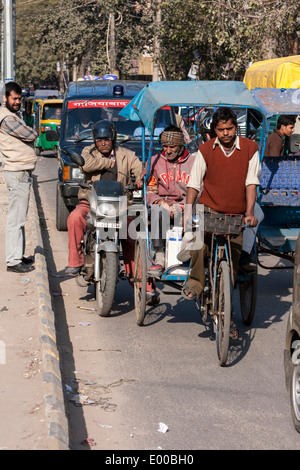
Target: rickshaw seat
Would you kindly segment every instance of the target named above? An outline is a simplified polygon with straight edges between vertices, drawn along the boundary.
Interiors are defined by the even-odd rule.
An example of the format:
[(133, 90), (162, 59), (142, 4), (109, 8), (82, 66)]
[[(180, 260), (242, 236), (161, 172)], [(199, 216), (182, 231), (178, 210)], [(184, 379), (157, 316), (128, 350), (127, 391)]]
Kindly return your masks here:
[(264, 157), (262, 163), (261, 184), (259, 188), (258, 201), (264, 213), (264, 219), (258, 227), (258, 238), (268, 246), (275, 252), (282, 253), (288, 253), (294, 250), (300, 226), (300, 196), (299, 192), (300, 184), (300, 155), (291, 154), (283, 157)]
[(296, 156), (292, 154), (284, 157), (264, 157), (262, 163), (262, 172), (260, 182), (259, 196), (258, 199), (261, 206), (300, 206), (300, 196), (299, 192), (300, 182), (300, 155)]

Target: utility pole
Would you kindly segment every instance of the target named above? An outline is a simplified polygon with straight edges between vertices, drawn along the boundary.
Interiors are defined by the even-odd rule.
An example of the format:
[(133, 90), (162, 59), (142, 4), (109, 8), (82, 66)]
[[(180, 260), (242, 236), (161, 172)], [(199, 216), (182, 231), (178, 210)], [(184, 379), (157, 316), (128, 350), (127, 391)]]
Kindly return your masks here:
[(115, 14), (113, 13), (109, 13), (110, 33), (110, 46), (109, 50), (110, 60), (110, 73), (115, 75), (116, 71), (116, 59), (115, 38)]
[(161, 11), (160, 4), (161, 0), (157, 0), (157, 5), (155, 13), (155, 26), (154, 47), (154, 54), (153, 71), (153, 75), (152, 80), (155, 81), (160, 81), (159, 66), (160, 50), (160, 46), (158, 38), (158, 33), (161, 23)]
[(1, 64), (3, 64), (3, 70), (1, 71), (4, 82), (15, 80), (16, 69), (15, 65), (16, 49), (16, 39), (15, 18), (16, 0), (2, 0), (3, 10), (3, 35), (1, 53), (2, 53)]

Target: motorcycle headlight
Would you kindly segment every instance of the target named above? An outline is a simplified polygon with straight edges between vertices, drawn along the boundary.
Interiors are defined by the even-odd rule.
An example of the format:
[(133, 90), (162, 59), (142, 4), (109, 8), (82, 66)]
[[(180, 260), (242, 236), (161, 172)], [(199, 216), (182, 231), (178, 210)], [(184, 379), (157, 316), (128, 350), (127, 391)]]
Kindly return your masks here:
[(97, 215), (102, 216), (111, 217), (115, 217), (118, 215), (119, 209), (119, 203), (117, 202), (99, 202), (97, 206)]

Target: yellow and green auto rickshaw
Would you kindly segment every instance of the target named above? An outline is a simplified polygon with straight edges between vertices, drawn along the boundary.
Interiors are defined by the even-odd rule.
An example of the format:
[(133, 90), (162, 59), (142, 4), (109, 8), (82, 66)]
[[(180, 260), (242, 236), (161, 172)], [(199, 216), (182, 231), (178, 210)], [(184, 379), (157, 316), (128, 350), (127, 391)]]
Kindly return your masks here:
[(43, 100), (39, 98), (37, 99), (33, 97), (26, 97), (24, 103), (24, 112), (23, 116), (25, 123), (29, 126), (33, 128), (36, 128), (36, 117), (38, 109), (38, 105)]
[(58, 141), (48, 141), (46, 138), (46, 132), (50, 130), (60, 130), (62, 107), (63, 99), (47, 99), (39, 102), (37, 107), (36, 116), (35, 128), (38, 134), (38, 136), (35, 142), (35, 146), (36, 154), (40, 155), (41, 151), (52, 150), (57, 149)]
[(27, 125), (31, 127), (33, 127), (34, 119), (34, 97), (30, 96), (31, 97), (26, 97), (24, 101), (24, 120)]

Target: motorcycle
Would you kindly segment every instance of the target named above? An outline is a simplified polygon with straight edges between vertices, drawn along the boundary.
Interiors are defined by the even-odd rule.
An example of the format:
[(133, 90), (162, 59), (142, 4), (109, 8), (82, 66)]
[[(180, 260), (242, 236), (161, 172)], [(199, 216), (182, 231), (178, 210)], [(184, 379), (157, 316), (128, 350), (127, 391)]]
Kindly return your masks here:
[[(100, 316), (105, 317), (109, 316), (112, 308), (118, 276), (124, 279), (124, 270), (122, 266), (122, 259), (120, 245), (120, 231), (127, 222), (127, 197), (131, 196), (134, 202), (140, 202), (142, 195), (142, 191), (137, 189), (134, 183), (123, 186), (121, 182), (115, 181), (99, 180), (92, 183), (85, 183), (81, 186), (90, 189), (89, 199), (90, 209), (86, 220), (87, 228), (82, 245), (84, 256), (84, 264), (79, 275), (75, 277), (78, 286), (85, 287), (93, 283), (95, 287), (95, 296), (97, 304), (97, 309)], [(84, 166), (84, 160), (80, 155), (72, 153), (70, 156), (72, 160), (77, 166)]]

